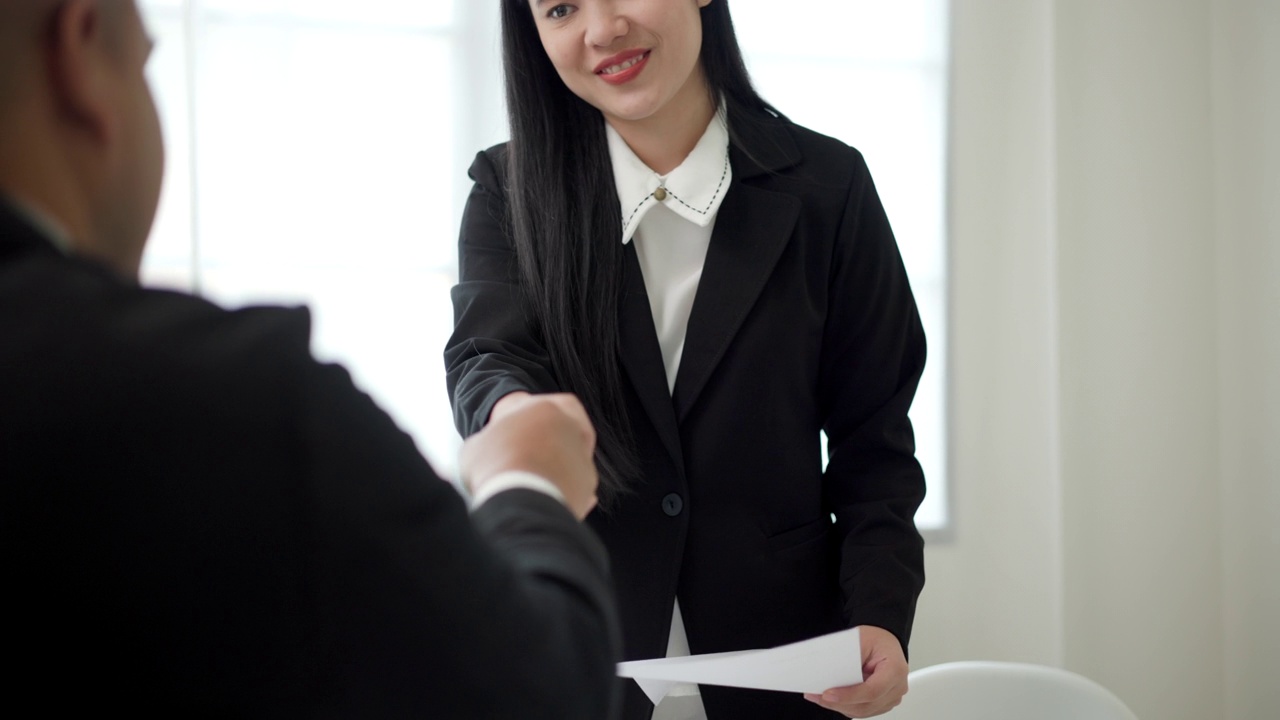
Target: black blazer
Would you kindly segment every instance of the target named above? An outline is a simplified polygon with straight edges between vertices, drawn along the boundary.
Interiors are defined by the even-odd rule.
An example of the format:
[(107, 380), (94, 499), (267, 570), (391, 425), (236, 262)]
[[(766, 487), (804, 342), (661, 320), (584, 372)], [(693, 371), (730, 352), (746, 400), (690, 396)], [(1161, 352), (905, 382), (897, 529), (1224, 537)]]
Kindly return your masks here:
[(603, 547), (556, 501), (527, 489), (501, 492), (470, 517), (455, 490), (437, 478), (409, 439), (338, 367), (314, 362), (310, 353), (307, 311), (263, 308), (229, 312), (189, 295), (139, 289), (92, 263), (62, 255), (0, 202), (0, 476), (8, 653), (17, 660), (6, 680), (15, 704), (41, 708), (120, 707), (141, 715), (236, 717), (610, 718), (620, 684), (612, 675), (619, 642)]
[[(590, 520), (611, 553), (623, 620), (626, 659), (659, 657), (665, 652), (674, 596), (679, 595), (692, 653), (706, 653), (773, 646), (864, 623), (887, 628), (906, 645), (923, 576), (922, 542), (912, 519), (925, 491), (907, 413), (926, 359), (923, 331), (893, 235), (862, 157), (854, 149), (779, 118), (731, 118), (733, 180), (719, 212), (692, 312), (673, 397), (668, 388), (641, 271), (629, 244), (620, 354), (644, 477), (610, 514), (595, 513)], [(453, 291), (456, 328), (446, 352), (449, 387), (459, 428), (466, 436), (482, 427), (494, 402), (512, 390), (557, 390), (541, 339), (521, 309), (513, 246), (503, 227), (505, 147), (480, 153), (470, 171), (475, 184), (464, 215), (460, 244), (460, 282)], [(799, 696), (706, 687), (702, 695), (710, 719), (831, 717)], [(644, 718), (649, 706), (631, 683), (624, 717)], [(822, 472), (819, 430), (829, 436), (830, 463)]]

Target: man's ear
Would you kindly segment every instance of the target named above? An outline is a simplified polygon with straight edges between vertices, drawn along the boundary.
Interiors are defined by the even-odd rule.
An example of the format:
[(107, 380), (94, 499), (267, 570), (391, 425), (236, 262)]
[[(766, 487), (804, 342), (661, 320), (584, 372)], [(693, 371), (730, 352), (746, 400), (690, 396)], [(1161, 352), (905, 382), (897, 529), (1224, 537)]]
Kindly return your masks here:
[(78, 125), (93, 140), (106, 143), (116, 134), (114, 68), (100, 0), (66, 0), (58, 5), (49, 28), (46, 58), (55, 102), (66, 121)]

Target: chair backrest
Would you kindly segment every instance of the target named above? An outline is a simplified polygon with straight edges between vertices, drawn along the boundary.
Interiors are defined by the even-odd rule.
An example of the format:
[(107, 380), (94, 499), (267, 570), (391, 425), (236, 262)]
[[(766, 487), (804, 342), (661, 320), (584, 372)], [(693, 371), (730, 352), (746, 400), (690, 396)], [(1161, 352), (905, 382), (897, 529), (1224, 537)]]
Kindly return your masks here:
[(967, 661), (942, 664), (913, 671), (909, 676), (909, 690), (900, 707), (883, 716), (886, 720), (1137, 720), (1136, 716), (1116, 696), (1094, 681), (1062, 669), (1030, 664), (980, 661)]

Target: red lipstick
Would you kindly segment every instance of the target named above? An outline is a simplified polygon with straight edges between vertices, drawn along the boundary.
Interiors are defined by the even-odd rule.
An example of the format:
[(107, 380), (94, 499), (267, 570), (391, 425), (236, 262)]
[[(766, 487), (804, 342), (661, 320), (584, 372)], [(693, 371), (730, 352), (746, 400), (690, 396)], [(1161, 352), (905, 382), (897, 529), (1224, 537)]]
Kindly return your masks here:
[[(595, 71), (598, 77), (606, 82), (616, 85), (624, 84), (636, 78), (643, 70), (649, 58), (650, 51), (642, 49), (633, 49), (618, 54), (604, 60), (596, 66)], [(606, 73), (608, 69), (626, 65), (623, 69), (613, 73)]]

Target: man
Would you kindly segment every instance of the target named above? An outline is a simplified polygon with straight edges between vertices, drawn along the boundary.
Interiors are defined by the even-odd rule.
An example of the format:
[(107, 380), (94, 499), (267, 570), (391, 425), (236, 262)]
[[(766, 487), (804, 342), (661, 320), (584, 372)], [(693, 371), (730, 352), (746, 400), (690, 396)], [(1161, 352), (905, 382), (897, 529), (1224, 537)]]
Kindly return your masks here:
[(478, 506), (470, 516), (452, 487), (437, 478), (410, 441), (338, 368), (312, 360), (307, 312), (267, 307), (228, 312), (191, 296), (140, 289), (135, 278), (157, 203), (163, 156), (158, 119), (143, 73), (150, 46), (134, 0), (3, 0), (0, 4), (0, 478), (11, 700), (47, 713), (69, 704), (168, 715), (606, 719), (614, 706), (618, 633), (602, 547), (579, 522), (595, 503), (594, 437), (581, 406), (568, 396), (534, 399), (466, 443), (461, 467)]

